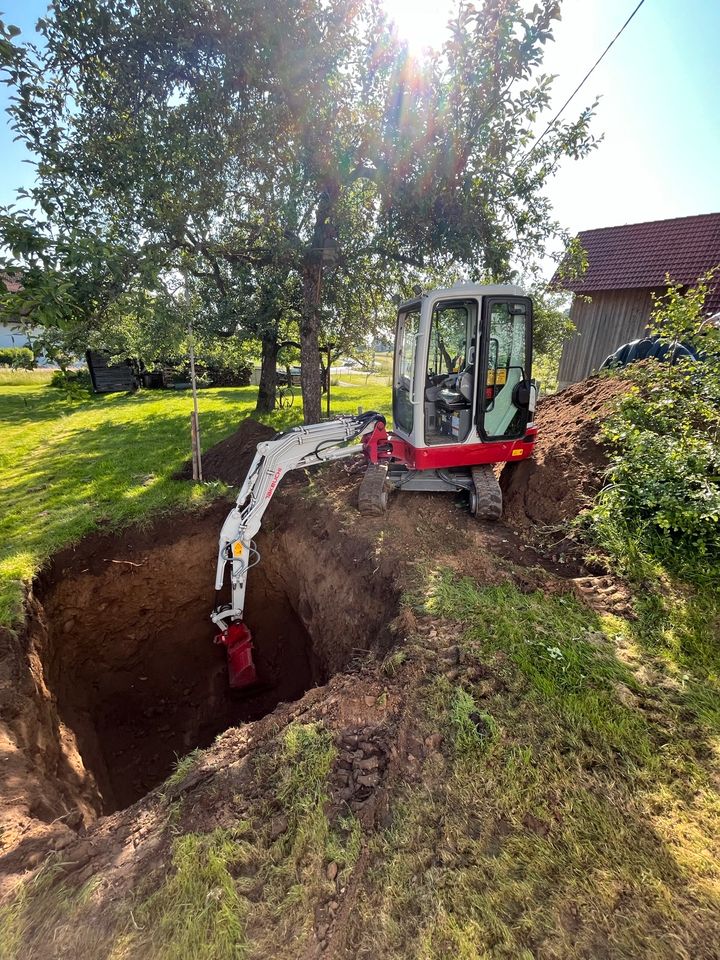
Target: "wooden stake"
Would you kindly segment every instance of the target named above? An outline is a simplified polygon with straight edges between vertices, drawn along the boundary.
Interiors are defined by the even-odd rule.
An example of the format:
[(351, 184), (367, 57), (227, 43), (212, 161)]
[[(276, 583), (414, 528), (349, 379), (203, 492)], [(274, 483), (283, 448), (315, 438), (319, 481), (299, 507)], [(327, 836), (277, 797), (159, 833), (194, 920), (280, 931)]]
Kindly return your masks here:
[(198, 454), (197, 435), (197, 423), (194, 411), (192, 411), (190, 420), (191, 434), (192, 468), (192, 477), (193, 481), (199, 481), (199, 476)]
[(192, 448), (193, 480), (199, 482), (203, 481), (198, 407), (197, 384), (195, 366), (194, 340), (191, 321), (188, 327), (191, 382), (193, 401), (193, 411), (191, 417), (191, 434)]

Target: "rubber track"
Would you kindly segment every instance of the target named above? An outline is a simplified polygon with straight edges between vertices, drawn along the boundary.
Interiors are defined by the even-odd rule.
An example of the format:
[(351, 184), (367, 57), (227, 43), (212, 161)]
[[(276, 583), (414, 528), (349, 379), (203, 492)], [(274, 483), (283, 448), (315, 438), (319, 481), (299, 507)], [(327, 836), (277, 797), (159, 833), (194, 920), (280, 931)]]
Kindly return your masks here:
[(495, 521), (501, 519), (503, 506), (501, 488), (491, 465), (477, 465), (470, 468), (477, 497), (477, 509), (475, 515), (478, 520)]
[(366, 516), (380, 516), (385, 512), (387, 505), (387, 492), (384, 487), (388, 469), (387, 464), (369, 464), (360, 486), (358, 498), (358, 506), (360, 513)]

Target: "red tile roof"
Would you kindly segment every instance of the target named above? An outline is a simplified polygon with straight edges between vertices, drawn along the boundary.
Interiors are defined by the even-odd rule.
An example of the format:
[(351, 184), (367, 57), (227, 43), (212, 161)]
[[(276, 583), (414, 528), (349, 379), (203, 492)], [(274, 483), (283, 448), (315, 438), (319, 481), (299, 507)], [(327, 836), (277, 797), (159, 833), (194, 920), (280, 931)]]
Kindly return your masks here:
[(0, 280), (4, 285), (6, 290), (10, 293), (16, 293), (22, 289), (22, 284), (17, 278), (9, 274), (2, 272), (0, 275)]
[[(667, 273), (675, 283), (691, 284), (709, 269), (720, 264), (720, 213), (707, 214), (583, 231), (577, 236), (588, 257), (588, 268), (580, 280), (564, 280), (556, 273), (552, 282), (563, 289), (586, 292), (626, 289), (657, 289), (665, 287)], [(706, 302), (706, 307), (711, 313), (720, 310), (720, 277), (719, 275)]]

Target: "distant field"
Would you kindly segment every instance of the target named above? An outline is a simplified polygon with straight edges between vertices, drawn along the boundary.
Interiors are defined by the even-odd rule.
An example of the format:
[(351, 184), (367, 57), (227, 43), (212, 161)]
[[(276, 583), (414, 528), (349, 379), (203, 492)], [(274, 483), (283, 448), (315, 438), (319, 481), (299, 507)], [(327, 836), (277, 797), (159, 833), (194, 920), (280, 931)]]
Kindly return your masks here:
[(23, 386), (47, 384), (50, 380), (54, 371), (47, 369), (24, 370), (5, 367), (0, 367), (0, 387), (5, 386)]
[(331, 386), (380, 387), (390, 388), (391, 384), (393, 360), (393, 353), (375, 353), (372, 363), (372, 368), (367, 370), (358, 367), (351, 372), (333, 370), (331, 381)]

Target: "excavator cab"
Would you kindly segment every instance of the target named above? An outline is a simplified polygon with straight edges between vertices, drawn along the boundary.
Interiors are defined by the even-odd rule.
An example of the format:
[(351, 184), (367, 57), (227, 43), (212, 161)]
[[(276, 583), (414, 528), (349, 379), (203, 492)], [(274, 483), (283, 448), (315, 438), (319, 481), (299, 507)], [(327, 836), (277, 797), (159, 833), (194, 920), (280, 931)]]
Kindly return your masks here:
[[(535, 388), (531, 378), (533, 302), (515, 287), (466, 285), (427, 294), (399, 306), (396, 330), (393, 387), (394, 433), (415, 450), (416, 465), (427, 468), (471, 464), (475, 455), (478, 463), (491, 463), (513, 458), (512, 441), (524, 439), (534, 406)], [(461, 445), (468, 448), (461, 456), (457, 448)]]

